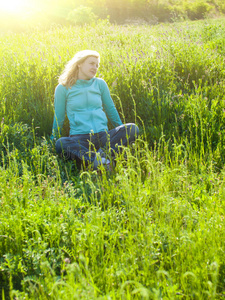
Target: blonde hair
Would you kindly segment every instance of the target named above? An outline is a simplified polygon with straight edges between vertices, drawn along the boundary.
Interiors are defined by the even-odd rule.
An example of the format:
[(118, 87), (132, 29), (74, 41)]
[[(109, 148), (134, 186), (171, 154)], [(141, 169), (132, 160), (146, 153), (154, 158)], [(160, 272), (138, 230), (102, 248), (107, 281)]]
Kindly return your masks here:
[(89, 50), (84, 50), (75, 54), (75, 55), (67, 64), (63, 72), (59, 77), (59, 78), (58, 82), (64, 86), (65, 86), (68, 88), (75, 84), (77, 80), (78, 72), (78, 65), (84, 62), (88, 57), (93, 56), (99, 59), (100, 62), (100, 56), (98, 52), (97, 51)]

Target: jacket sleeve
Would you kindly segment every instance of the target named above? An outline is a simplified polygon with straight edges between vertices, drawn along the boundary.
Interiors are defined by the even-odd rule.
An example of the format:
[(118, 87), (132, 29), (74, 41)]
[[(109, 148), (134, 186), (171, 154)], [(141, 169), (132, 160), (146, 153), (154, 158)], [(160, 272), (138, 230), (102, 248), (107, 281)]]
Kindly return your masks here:
[(54, 117), (52, 132), (52, 134), (50, 138), (52, 141), (54, 138), (58, 138), (61, 134), (61, 131), (64, 123), (66, 110), (66, 87), (62, 86), (64, 85), (59, 84), (56, 88), (55, 91), (54, 106), (55, 110)]
[(107, 116), (111, 122), (114, 127), (119, 126), (123, 124), (121, 120), (117, 110), (111, 97), (109, 89), (105, 81), (103, 80), (101, 80), (101, 89), (100, 87), (101, 92), (101, 96), (102, 100), (103, 108), (106, 113)]

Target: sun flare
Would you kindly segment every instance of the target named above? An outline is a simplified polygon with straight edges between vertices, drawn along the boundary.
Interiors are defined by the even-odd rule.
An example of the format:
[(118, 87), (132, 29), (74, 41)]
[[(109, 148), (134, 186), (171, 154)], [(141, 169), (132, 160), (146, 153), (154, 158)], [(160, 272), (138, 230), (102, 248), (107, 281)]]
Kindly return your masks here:
[(28, 2), (28, 0), (0, 0), (0, 12), (10, 13), (17, 14), (21, 14), (26, 11), (27, 6)]

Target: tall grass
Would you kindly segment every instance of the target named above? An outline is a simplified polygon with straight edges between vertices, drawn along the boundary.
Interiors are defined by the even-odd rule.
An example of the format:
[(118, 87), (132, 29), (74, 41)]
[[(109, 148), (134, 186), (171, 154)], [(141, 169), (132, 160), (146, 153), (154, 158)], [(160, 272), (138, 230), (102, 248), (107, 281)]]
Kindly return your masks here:
[[(101, 177), (92, 172), (84, 172), (78, 177), (71, 176), (63, 183), (59, 164), (50, 152), (48, 161), (52, 163), (52, 175), (42, 174), (35, 176), (29, 169), (27, 163), (22, 162), (22, 174), (20, 176), (16, 159), (12, 157), (9, 168), (1, 167), (1, 251), (2, 255), (1, 270), (1, 277), (5, 294), (7, 293), (9, 284), (11, 299), (69, 299), (167, 299), (218, 299), (224, 292), (224, 179), (224, 170), (219, 174), (213, 172), (213, 168), (207, 168), (203, 161), (197, 167), (194, 162), (195, 158), (188, 159), (188, 149), (181, 145), (174, 145), (172, 159), (164, 140), (161, 140), (161, 151), (149, 151), (146, 143), (140, 139), (132, 149), (125, 149), (126, 161), (123, 154), (118, 158), (115, 172), (110, 176), (104, 172)], [(41, 167), (41, 161), (35, 165), (37, 169)]]
[[(154, 26), (113, 26), (100, 22), (97, 26), (84, 28), (74, 27), (59, 27), (45, 32), (37, 30), (28, 34), (3, 35), (1, 46), (1, 79), (0, 87), (1, 101), (0, 118), (4, 118), (7, 124), (22, 122), (30, 125), (33, 124), (39, 136), (50, 136), (53, 117), (53, 106), (54, 90), (57, 83), (57, 78), (62, 71), (67, 61), (80, 49), (90, 48), (98, 50), (102, 56), (101, 65), (98, 75), (106, 80), (112, 92), (115, 103), (119, 111), (124, 113), (124, 119), (128, 122), (134, 120), (134, 103), (135, 101), (140, 128), (144, 122), (148, 141), (153, 144), (160, 138), (163, 132), (168, 140), (173, 135), (177, 139), (188, 134), (191, 138), (189, 121), (199, 117), (196, 108), (201, 100), (201, 106), (205, 108), (204, 117), (206, 125), (210, 123), (214, 133), (211, 136), (211, 142), (215, 147), (219, 142), (220, 128), (224, 128), (223, 110), (224, 106), (224, 18), (216, 21), (207, 20), (202, 22), (165, 24)], [(197, 130), (199, 139), (204, 139), (200, 134), (205, 132)], [(65, 124), (65, 135), (69, 132)], [(203, 126), (202, 131), (208, 130)]]
[[(0, 84), (1, 100), (1, 127), (0, 206), (0, 286), (2, 299), (223, 299), (225, 292), (225, 262), (224, 200), (225, 193), (224, 174), (224, 43), (223, 18), (222, 20), (152, 26), (112, 26), (102, 23), (93, 28), (54, 28), (46, 33), (39, 31), (18, 35), (4, 35), (0, 45), (3, 55), (0, 59), (2, 80)], [(53, 116), (53, 97), (57, 79), (65, 64), (76, 51), (87, 48), (97, 49), (102, 55), (99, 75), (108, 82), (113, 98), (122, 118), (127, 122), (136, 120), (141, 130), (141, 135), (135, 144), (122, 148), (114, 172), (108, 173), (103, 168), (101, 177), (94, 171), (78, 171), (74, 162), (64, 160), (56, 155), (54, 148), (49, 141)], [(65, 126), (64, 135), (69, 129)]]

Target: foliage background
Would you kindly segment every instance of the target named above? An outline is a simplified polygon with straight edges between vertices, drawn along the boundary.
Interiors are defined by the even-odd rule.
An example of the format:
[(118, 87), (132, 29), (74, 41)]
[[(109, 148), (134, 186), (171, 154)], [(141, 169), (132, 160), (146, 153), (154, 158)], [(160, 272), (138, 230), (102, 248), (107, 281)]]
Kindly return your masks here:
[(24, 9), (24, 14), (16, 14), (12, 12), (0, 11), (0, 27), (2, 31), (14, 31), (19, 32), (29, 30), (29, 28), (37, 27), (45, 29), (53, 24), (70, 25), (78, 24), (81, 25), (93, 23), (97, 20), (109, 18), (110, 22), (119, 24), (132, 23), (141, 23), (156, 24), (160, 22), (171, 22), (181, 20), (194, 20), (203, 19), (206, 17), (219, 17), (225, 13), (225, 5), (223, 0), (187, 0), (183, 1), (179, 0), (116, 0), (67, 0), (63, 1), (55, 0), (30, 0)]

